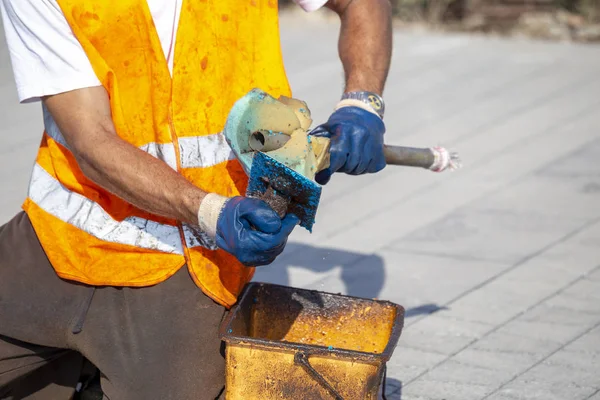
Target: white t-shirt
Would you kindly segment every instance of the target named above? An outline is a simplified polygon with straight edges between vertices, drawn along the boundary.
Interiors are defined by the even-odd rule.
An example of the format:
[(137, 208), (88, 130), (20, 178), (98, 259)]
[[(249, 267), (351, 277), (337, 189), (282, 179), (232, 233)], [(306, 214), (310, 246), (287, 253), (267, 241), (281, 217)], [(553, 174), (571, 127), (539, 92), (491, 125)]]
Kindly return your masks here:
[[(6, 38), (13, 68), (19, 100), (23, 102), (37, 101), (42, 96), (50, 95), (87, 87), (99, 86), (100, 84), (83, 49), (74, 35), (56, 0), (0, 0)], [(171, 71), (173, 64), (173, 51), (180, 11), (183, 0), (147, 0), (161, 43)], [(328, 0), (293, 0), (307, 12), (315, 11), (323, 6)]]

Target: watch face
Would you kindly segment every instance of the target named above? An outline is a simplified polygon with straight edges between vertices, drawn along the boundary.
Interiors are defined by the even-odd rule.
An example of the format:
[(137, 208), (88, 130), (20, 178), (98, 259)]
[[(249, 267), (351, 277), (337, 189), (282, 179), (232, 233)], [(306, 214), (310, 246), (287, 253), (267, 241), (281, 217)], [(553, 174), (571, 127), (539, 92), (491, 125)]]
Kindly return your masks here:
[(368, 102), (373, 109), (378, 112), (381, 112), (382, 107), (382, 103), (380, 99), (376, 96), (372, 94), (370, 94), (367, 99), (368, 99)]

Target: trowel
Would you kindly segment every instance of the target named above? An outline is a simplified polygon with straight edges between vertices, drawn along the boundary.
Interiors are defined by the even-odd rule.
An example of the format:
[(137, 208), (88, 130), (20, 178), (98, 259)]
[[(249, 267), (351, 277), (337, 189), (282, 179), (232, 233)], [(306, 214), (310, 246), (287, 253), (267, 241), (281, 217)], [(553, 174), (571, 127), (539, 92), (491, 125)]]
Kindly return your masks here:
[[(309, 129), (313, 121), (307, 104), (300, 100), (283, 96), (277, 99), (260, 89), (253, 89), (235, 103), (228, 116), (224, 130), (224, 136), (249, 177), (246, 196), (263, 200), (273, 208), (282, 218), (288, 213), (294, 213), (300, 220), (300, 225), (311, 232), (314, 223), (321, 194), (321, 186), (315, 182), (315, 175), (329, 166), (329, 138), (310, 135)], [(387, 164), (423, 168), (438, 172), (460, 168), (460, 161), (456, 153), (450, 153), (443, 147), (420, 148), (384, 145), (384, 153)]]

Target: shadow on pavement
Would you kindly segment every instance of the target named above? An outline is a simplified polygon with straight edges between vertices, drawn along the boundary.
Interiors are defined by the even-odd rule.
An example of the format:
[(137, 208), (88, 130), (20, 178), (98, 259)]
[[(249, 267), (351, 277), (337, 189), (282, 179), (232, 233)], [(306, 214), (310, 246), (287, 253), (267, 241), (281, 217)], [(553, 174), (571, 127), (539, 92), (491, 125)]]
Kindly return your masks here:
[(426, 304), (419, 306), (411, 308), (405, 310), (405, 318), (415, 317), (416, 316), (433, 314), (441, 310), (446, 310), (449, 308), (445, 306), (440, 306), (436, 304), (430, 303), (431, 304)]
[(396, 379), (388, 377), (387, 379), (385, 391), (387, 400), (402, 400), (402, 386), (403, 388), (402, 382)]
[[(257, 268), (254, 280), (290, 286), (291, 285), (289, 271), (290, 267), (306, 269), (318, 273), (325, 273), (341, 266), (341, 279), (345, 287), (345, 294), (352, 296), (370, 298), (375, 298), (379, 296), (384, 284), (385, 274), (384, 262), (383, 258), (375, 254), (367, 255), (360, 253), (337, 249), (317, 247), (296, 243), (287, 243), (285, 253), (293, 256), (285, 258), (286, 262), (278, 261), (269, 266)], [(338, 291), (329, 289), (326, 285), (320, 287), (311, 284), (312, 289), (323, 291)]]
[[(345, 294), (352, 296), (367, 298), (379, 298), (386, 279), (385, 264), (383, 258), (376, 254), (367, 254), (329, 248), (318, 247), (297, 243), (288, 243), (284, 254), (291, 254), (282, 261), (278, 260), (271, 265), (257, 268), (254, 281), (268, 282), (288, 286), (292, 286), (290, 278), (290, 268), (300, 268), (322, 274), (341, 266), (340, 277), (345, 288)], [(447, 310), (446, 306), (440, 306), (434, 303), (429, 303), (406, 309), (404, 318), (433, 314), (441, 310)], [(318, 281), (307, 284), (309, 288), (327, 292), (338, 292), (326, 284), (318, 285)], [(296, 287), (299, 282), (295, 282)]]

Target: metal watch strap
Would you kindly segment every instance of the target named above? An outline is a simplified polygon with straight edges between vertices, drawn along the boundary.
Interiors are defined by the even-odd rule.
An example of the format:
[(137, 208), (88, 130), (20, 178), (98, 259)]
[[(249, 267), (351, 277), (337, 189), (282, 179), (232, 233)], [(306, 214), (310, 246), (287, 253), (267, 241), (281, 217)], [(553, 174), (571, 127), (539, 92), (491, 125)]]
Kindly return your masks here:
[(353, 92), (348, 92), (343, 94), (341, 100), (350, 99), (358, 100), (368, 105), (383, 119), (385, 111), (385, 104), (381, 96), (375, 93), (366, 91), (355, 91)]

